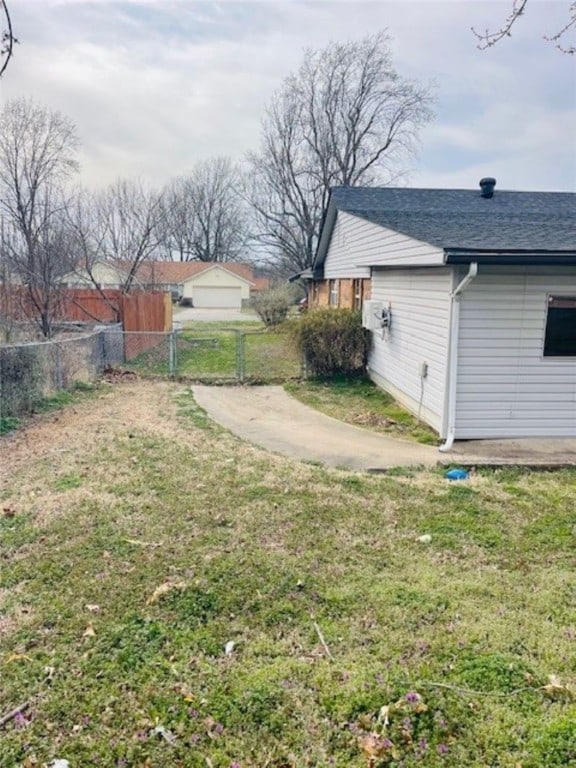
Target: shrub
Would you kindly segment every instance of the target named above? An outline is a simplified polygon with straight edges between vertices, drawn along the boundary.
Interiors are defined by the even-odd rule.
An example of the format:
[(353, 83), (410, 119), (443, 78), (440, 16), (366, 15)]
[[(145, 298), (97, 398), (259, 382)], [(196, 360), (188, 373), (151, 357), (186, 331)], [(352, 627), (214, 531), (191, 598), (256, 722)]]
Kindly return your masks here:
[(37, 348), (34, 344), (29, 346), (7, 346), (0, 349), (0, 415), (4, 418), (17, 416), (30, 410), (42, 398), (42, 376)]
[(252, 305), (256, 313), (262, 321), (268, 327), (275, 326), (281, 324), (286, 318), (289, 310), (295, 299), (294, 290), (289, 286), (279, 286), (259, 293), (253, 298)]
[(355, 310), (322, 308), (309, 311), (294, 327), (295, 340), (310, 372), (321, 377), (330, 377), (340, 374), (348, 375), (361, 373), (365, 369), (370, 342), (370, 333), (361, 326), (361, 313)]

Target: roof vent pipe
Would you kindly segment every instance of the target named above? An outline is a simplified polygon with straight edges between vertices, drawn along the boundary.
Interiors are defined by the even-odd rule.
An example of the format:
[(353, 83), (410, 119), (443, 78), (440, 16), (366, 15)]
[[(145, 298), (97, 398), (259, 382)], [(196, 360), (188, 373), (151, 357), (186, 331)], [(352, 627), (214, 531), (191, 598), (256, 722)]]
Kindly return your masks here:
[(485, 177), (480, 180), (479, 185), (481, 189), (481, 196), (484, 198), (492, 198), (494, 194), (494, 190), (496, 183), (496, 179), (491, 177)]

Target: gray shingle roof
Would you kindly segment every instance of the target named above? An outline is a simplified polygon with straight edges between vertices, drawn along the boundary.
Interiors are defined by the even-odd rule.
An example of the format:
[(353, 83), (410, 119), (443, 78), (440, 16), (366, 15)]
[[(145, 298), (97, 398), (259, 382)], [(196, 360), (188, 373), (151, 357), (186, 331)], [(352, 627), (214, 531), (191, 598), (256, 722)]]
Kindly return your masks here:
[(338, 209), (444, 249), (467, 249), (550, 251), (576, 251), (576, 193), (496, 191), (490, 199), (482, 198), (479, 190), (451, 190), (437, 189), (337, 187), (331, 191), (331, 202)]

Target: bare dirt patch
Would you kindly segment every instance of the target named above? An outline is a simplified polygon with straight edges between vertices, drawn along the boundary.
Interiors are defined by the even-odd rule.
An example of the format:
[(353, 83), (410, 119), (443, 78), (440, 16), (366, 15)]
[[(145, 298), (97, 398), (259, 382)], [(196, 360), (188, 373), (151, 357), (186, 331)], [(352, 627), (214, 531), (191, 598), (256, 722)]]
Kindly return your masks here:
[(170, 382), (130, 381), (122, 384), (104, 385), (103, 393), (96, 399), (52, 413), (36, 417), (24, 428), (5, 437), (0, 440), (0, 465), (2, 472), (0, 491), (14, 473), (33, 469), (39, 460), (61, 459), (63, 454), (78, 456), (93, 452), (94, 448), (111, 441), (121, 432), (130, 430), (191, 441), (190, 433), (178, 427), (176, 416), (177, 408), (172, 397), (176, 386)]

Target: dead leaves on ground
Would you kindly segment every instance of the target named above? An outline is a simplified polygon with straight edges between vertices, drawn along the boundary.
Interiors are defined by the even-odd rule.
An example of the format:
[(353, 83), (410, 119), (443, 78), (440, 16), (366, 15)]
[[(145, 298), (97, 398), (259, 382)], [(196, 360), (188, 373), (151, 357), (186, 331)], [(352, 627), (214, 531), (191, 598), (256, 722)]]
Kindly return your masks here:
[(165, 596), (171, 592), (176, 591), (181, 591), (187, 588), (188, 585), (184, 582), (168, 580), (157, 587), (149, 598), (147, 599), (146, 604), (151, 605), (157, 603)]

